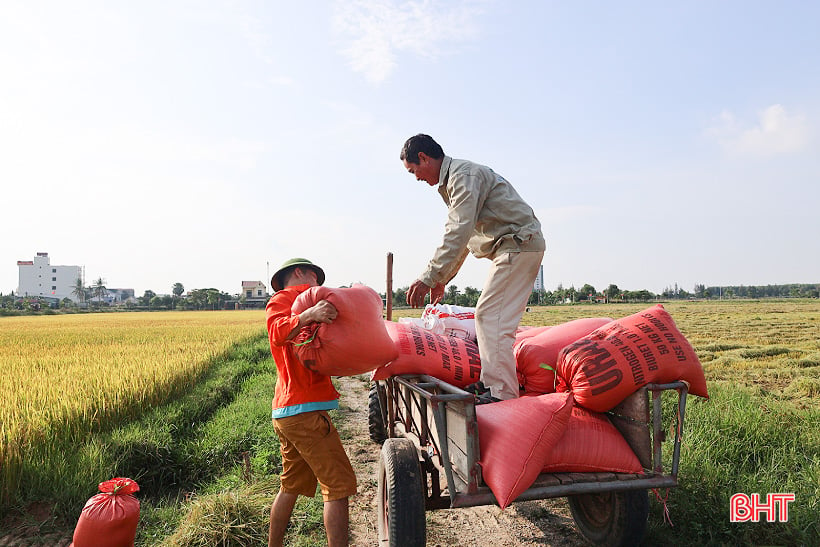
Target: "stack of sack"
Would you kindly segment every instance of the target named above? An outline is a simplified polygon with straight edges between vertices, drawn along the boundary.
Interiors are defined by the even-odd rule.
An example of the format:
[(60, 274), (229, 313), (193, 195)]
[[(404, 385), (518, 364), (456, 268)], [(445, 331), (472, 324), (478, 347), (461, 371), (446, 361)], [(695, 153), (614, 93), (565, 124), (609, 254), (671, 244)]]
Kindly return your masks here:
[[(617, 321), (606, 317), (580, 319), (549, 327), (520, 328), (513, 346), (522, 393), (520, 398), (476, 407), (483, 478), (503, 509), (532, 484), (541, 472), (596, 472), (643, 473), (643, 468), (627, 442), (604, 414), (648, 383), (686, 382), (691, 394), (709, 398), (703, 368), (693, 349), (662, 305), (657, 305)], [(396, 323), (382, 319), (382, 301), (378, 294), (368, 287), (358, 285), (344, 289), (312, 288), (298, 297), (292, 308), (295, 314), (327, 298), (340, 312), (334, 323), (313, 325), (302, 330), (295, 341), (297, 355), (307, 367), (330, 376), (353, 375), (371, 371), (373, 381), (401, 374), (426, 374), (462, 388), (480, 379), (481, 362), (474, 336), (474, 309), (428, 305), (421, 319)]]
[[(531, 485), (541, 472), (585, 472), (608, 471), (624, 473), (643, 473), (643, 468), (629, 445), (605, 414), (648, 383), (686, 382), (689, 393), (708, 398), (703, 368), (690, 344), (677, 328), (672, 318), (660, 304), (619, 320), (603, 318), (582, 319), (547, 328), (521, 330), (514, 347), (519, 375), (525, 394), (521, 398), (476, 407), (483, 478), (503, 509)], [(528, 423), (526, 431), (511, 425)]]

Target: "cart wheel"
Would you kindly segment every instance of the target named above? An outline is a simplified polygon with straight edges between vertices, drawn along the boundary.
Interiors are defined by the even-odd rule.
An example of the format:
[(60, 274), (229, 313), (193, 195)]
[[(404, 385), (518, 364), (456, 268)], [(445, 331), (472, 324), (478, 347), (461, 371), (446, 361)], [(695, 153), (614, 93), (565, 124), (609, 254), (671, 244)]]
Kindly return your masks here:
[(384, 415), (382, 411), (382, 400), (386, 397), (385, 388), (375, 381), (370, 389), (368, 400), (368, 408), (369, 436), (374, 443), (381, 444), (387, 439), (387, 431), (385, 425)]
[(568, 496), (569, 505), (574, 521), (584, 536), (596, 545), (605, 546), (630, 546), (639, 544), (645, 532), (649, 509), (648, 491), (643, 490), (624, 491)]
[(425, 503), (422, 487), (422, 474), (416, 447), (410, 440), (403, 438), (391, 438), (386, 440), (382, 448), (379, 468), (378, 489), (378, 528), (380, 545), (388, 545), (392, 547), (423, 547), (426, 543)]

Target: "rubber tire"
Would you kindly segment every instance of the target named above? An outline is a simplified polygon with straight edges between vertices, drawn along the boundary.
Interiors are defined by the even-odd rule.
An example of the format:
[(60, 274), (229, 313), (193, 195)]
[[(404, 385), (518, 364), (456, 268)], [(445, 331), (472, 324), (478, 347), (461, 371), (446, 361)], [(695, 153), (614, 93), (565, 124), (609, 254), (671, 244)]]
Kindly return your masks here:
[(392, 547), (424, 547), (426, 543), (426, 524), (424, 494), (422, 488), (422, 472), (416, 447), (410, 440), (403, 438), (390, 438), (382, 445), (378, 479), (378, 529), (380, 545), (388, 545)]
[(385, 388), (374, 382), (370, 389), (368, 399), (368, 415), (369, 435), (371, 440), (375, 443), (381, 445), (388, 437), (381, 406), (381, 400), (384, 396)]
[(630, 490), (624, 491), (568, 496), (569, 506), (574, 520), (581, 533), (590, 541), (596, 545), (610, 547), (632, 546), (640, 544), (646, 530), (649, 511), (648, 490)]

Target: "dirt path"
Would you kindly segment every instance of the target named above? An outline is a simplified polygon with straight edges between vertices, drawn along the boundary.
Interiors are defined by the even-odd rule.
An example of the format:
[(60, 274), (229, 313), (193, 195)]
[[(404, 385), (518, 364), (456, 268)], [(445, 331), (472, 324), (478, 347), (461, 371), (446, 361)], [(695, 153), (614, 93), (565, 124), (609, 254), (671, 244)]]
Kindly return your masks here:
[[(516, 503), (502, 512), (497, 506), (490, 506), (432, 511), (427, 512), (427, 546), (458, 546), (510, 547), (519, 546), (573, 546), (588, 545), (575, 527), (565, 499), (559, 499)], [(370, 383), (366, 376), (339, 378), (341, 397), (341, 411), (345, 422), (338, 425), (359, 481), (359, 494), (351, 499), (351, 545), (361, 547), (378, 545), (376, 514), (377, 479), (379, 448), (369, 440), (367, 400)]]

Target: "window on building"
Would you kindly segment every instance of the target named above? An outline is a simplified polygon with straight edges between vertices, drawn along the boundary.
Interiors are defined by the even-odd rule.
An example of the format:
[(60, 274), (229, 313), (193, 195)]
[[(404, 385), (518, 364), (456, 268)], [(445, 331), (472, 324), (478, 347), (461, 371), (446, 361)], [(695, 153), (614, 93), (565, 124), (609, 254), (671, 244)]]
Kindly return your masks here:
[(260, 297), (262, 296), (262, 292), (261, 290), (257, 290), (257, 296), (261, 296)]
[(55, 291), (56, 290), (56, 286), (52, 286), (52, 291)]
[(247, 291), (246, 292), (246, 297), (251, 298), (252, 296), (252, 292), (253, 291), (249, 290)]
[(56, 273), (56, 268), (52, 268), (52, 273)]
[(56, 280), (56, 277), (52, 277), (52, 281), (55, 282), (56, 282), (57, 278)]

